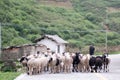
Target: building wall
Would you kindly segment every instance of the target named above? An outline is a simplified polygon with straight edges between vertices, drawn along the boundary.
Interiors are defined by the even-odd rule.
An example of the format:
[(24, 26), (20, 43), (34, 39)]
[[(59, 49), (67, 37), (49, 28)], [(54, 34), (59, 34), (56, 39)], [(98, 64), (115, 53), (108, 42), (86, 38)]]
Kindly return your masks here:
[(53, 41), (46, 38), (42, 40), (36, 43), (38, 44), (42, 44), (47, 46), (48, 49), (49, 47), (51, 51), (55, 51), (56, 53), (57, 49), (57, 44)]
[(47, 38), (44, 39), (36, 43), (38, 44), (42, 44), (48, 46), (46, 47), (51, 49), (50, 50), (55, 52), (58, 53), (58, 45), (60, 45), (60, 53), (66, 52), (65, 51), (65, 45), (63, 44), (58, 44), (54, 41), (51, 40)]
[(36, 45), (38, 46), (34, 45), (26, 45), (24, 46), (17, 47), (11, 48), (7, 48), (2, 50), (1, 57), (2, 62), (3, 61), (8, 60), (16, 60), (22, 57), (23, 56), (30, 55), (31, 54), (35, 54), (38, 52), (36, 51), (43, 52), (47, 51), (47, 47), (43, 45)]
[(27, 56), (25, 55), (35, 54), (35, 47), (33, 46), (29, 46), (25, 45), (27, 46), (21, 46), (21, 50), (23, 51), (23, 55), (24, 55)]
[(39, 45), (35, 46), (35, 53), (40, 52), (46, 52), (47, 51), (47, 47), (44, 45)]
[(60, 53), (61, 53), (65, 52), (66, 46), (65, 48), (65, 44), (61, 44), (60, 49)]
[(6, 49), (2, 50), (1, 59), (2, 61), (9, 60), (17, 60), (20, 56), (21, 58), (22, 52), (21, 54), (22, 50), (21, 52), (20, 48), (8, 48), (10, 49)]
[(47, 47), (44, 45), (31, 45), (29, 46), (25, 46), (21, 47), (23, 51), (23, 55), (24, 55), (37, 54), (38, 50), (39, 52), (43, 52), (47, 51)]

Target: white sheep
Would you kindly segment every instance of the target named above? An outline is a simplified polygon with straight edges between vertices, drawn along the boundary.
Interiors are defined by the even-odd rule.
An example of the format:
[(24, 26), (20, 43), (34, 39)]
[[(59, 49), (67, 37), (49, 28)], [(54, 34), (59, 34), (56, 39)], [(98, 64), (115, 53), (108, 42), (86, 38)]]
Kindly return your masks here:
[(81, 66), (80, 70), (86, 72), (86, 71), (90, 71), (89, 63), (90, 57), (90, 55), (88, 54), (84, 55), (83, 55), (81, 59), (80, 68)]
[(65, 53), (65, 65), (64, 63), (65, 67), (65, 72), (71, 72), (71, 68), (73, 61), (72, 56), (71, 58), (70, 53), (66, 52), (68, 53)]
[(50, 73), (56, 73), (60, 72), (60, 69), (61, 65), (60, 65), (62, 61), (61, 62), (60, 55), (58, 53), (54, 53), (50, 56), (49, 65)]

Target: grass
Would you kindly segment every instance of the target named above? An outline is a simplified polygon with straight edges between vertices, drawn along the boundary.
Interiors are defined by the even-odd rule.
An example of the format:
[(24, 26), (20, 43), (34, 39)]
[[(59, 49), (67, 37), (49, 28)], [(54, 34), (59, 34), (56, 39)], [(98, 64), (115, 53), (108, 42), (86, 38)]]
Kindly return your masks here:
[(14, 80), (17, 76), (21, 74), (21, 72), (0, 72), (0, 80)]
[(4, 65), (2, 64), (4, 63), (0, 62), (0, 67)]
[[(13, 80), (23, 72), (4, 72), (0, 71), (0, 80)], [(0, 69), (1, 67), (2, 66), (4, 65), (2, 61), (0, 61)], [(22, 67), (20, 66), (18, 67), (17, 65), (17, 68)], [(16, 64), (19, 64), (17, 61)]]
[(115, 51), (117, 52), (110, 52), (110, 54), (120, 54), (120, 51)]
[[(110, 56), (112, 54), (120, 54), (120, 51), (115, 51), (117, 52), (109, 52)], [(95, 55), (102, 55), (104, 53), (98, 52), (96, 52)]]

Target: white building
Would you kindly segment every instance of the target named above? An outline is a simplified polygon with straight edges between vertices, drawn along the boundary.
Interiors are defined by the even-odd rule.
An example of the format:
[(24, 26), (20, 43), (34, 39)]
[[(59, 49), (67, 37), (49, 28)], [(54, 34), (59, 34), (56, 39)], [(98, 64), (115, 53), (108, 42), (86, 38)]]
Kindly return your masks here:
[(48, 48), (52, 51), (53, 51), (57, 53), (61, 53), (65, 52), (66, 46), (67, 43), (68, 45), (68, 42), (64, 40), (57, 35), (44, 35), (44, 36), (34, 41), (38, 44), (41, 44), (47, 46), (47, 48)]

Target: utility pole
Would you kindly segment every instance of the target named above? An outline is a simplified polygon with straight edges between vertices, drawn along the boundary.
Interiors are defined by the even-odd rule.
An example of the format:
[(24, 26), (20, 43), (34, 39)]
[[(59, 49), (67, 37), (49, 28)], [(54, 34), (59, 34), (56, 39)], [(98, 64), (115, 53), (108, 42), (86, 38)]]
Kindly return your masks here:
[(108, 52), (108, 45), (107, 44), (108, 40), (107, 35), (108, 37), (107, 33), (108, 35), (108, 10), (106, 10), (106, 16), (105, 21), (105, 25), (104, 25), (106, 29), (105, 31), (106, 33), (106, 43), (105, 47), (107, 54)]
[(108, 48), (107, 41), (108, 43), (107, 34), (107, 30), (105, 31), (106, 33), (106, 42), (105, 49), (106, 47), (106, 52), (108, 52)]
[(0, 60), (1, 58), (1, 51), (2, 53), (1, 48), (1, 22), (0, 25)]

